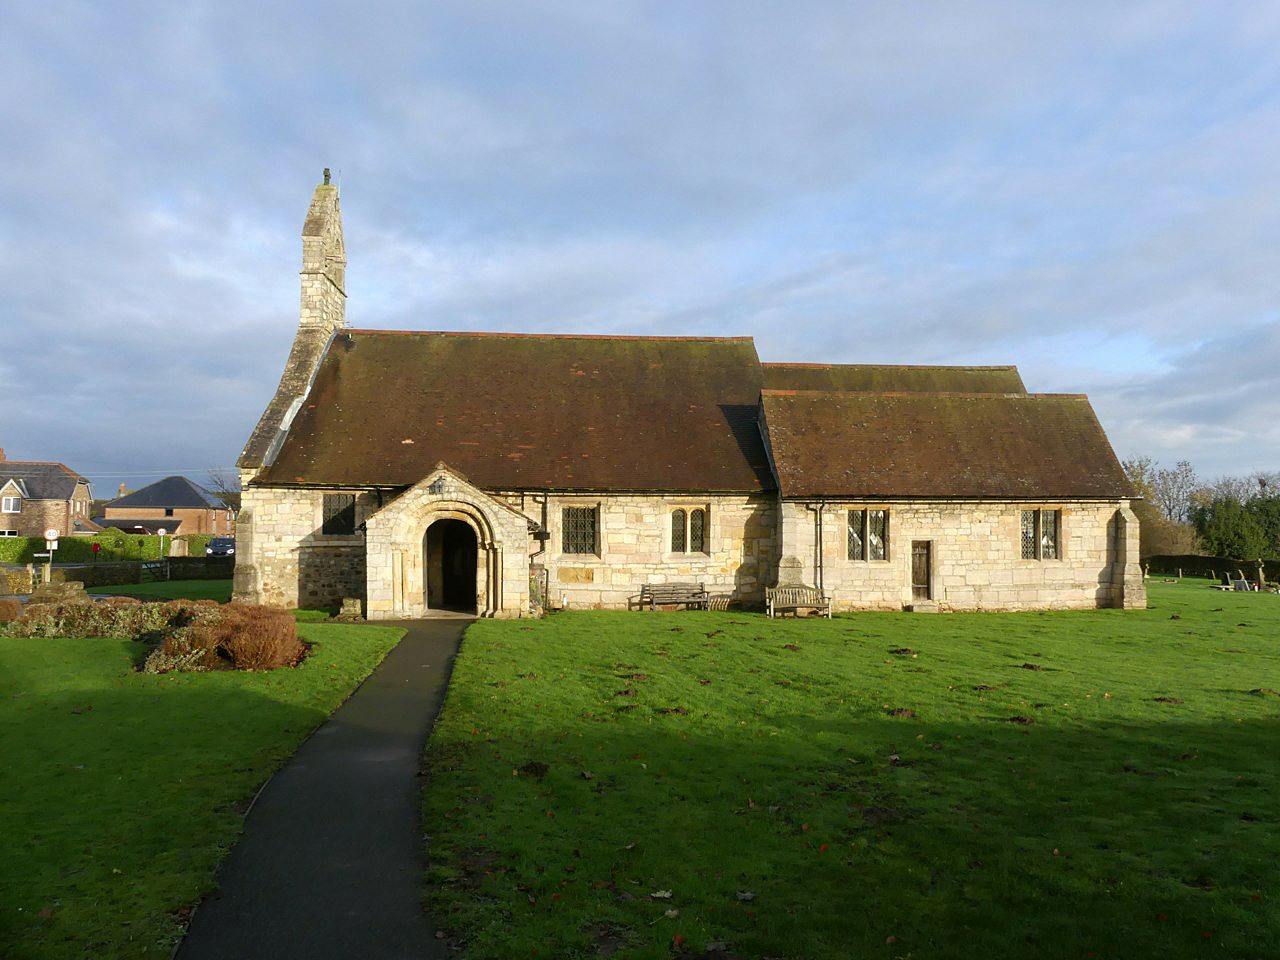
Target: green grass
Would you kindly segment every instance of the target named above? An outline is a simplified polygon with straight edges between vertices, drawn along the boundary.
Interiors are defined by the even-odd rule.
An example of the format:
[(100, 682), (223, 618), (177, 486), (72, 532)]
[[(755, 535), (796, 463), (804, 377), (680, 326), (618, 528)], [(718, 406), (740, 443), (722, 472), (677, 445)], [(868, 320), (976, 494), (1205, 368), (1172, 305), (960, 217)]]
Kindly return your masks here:
[(479, 622), (468, 631), (428, 753), (431, 772), (424, 804), (434, 917), (462, 942), (464, 957), (671, 957), (676, 936), (694, 957), (717, 940), (739, 957), (1277, 957), (1280, 949), (1280, 597), (1218, 593), (1204, 586), (1154, 583), (1150, 610), (968, 615), (861, 614), (830, 621), (771, 622), (750, 613), (568, 613), (539, 622)]
[(212, 599), (221, 602), (229, 602), (232, 590), (232, 580), (228, 579), (218, 580), (175, 580), (93, 587), (88, 591), (94, 594), (132, 596), (150, 600), (192, 599)]
[(314, 645), (310, 656), (295, 670), (150, 676), (131, 671), (142, 645), (116, 639), (0, 639), (0, 916), (0, 956), (27, 958), (103, 958), (168, 957), (186, 911), (211, 889), (214, 868), (238, 835), (245, 806), (269, 775), (381, 660), (403, 632), (395, 629), (316, 624), (299, 627), (301, 635)]

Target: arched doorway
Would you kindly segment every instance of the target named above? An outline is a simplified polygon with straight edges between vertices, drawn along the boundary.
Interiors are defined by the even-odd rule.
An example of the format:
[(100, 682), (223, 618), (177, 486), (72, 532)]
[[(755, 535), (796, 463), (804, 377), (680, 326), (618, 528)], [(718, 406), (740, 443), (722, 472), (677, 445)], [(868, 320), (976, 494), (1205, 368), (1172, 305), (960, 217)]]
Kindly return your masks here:
[(477, 540), (475, 532), (469, 523), (456, 519), (441, 519), (430, 524), (424, 536), (425, 603), (428, 611), (438, 610), (472, 614), (477, 613)]

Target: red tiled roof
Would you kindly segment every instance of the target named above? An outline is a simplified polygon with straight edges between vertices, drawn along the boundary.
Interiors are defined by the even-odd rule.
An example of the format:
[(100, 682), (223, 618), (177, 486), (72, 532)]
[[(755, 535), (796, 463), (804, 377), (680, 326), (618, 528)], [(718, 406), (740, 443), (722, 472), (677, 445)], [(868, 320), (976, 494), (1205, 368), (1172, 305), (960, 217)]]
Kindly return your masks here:
[(520, 489), (755, 492), (773, 487), (756, 420), (762, 374), (752, 339), (567, 336), (347, 330), (336, 337), (274, 462), (254, 482), (264, 484), (404, 486), (420, 480), (441, 460), (485, 489)]
[(762, 395), (763, 412), (781, 492), (784, 497), (1111, 499), (1132, 496), (1132, 490), (1086, 397), (1074, 395), (951, 393), (855, 393), (765, 390)]

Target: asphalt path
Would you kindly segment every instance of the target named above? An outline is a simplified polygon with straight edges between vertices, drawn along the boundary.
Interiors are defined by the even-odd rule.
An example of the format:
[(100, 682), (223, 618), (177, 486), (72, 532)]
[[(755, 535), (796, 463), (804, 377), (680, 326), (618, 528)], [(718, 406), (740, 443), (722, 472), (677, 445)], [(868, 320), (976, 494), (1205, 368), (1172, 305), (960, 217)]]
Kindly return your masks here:
[(454, 655), (468, 620), (402, 621), (406, 635), (351, 698), (299, 748), (263, 789), (246, 818), (243, 834), (218, 871), (219, 890), (200, 905), (176, 954), (178, 960), (352, 960), (427, 960), (449, 956), (422, 907), (425, 860), (421, 820), (421, 759), (425, 742), (441, 705)]

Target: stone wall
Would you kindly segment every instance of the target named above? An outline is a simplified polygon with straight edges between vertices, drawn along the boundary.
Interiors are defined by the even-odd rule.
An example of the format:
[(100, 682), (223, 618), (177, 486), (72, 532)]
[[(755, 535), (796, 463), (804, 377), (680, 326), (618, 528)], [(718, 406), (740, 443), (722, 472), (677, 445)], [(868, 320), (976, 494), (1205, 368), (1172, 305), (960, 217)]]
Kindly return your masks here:
[[(323, 493), (344, 491), (303, 490), (249, 486), (252, 471), (244, 471), (241, 509), (238, 522), (234, 600), (293, 608), (318, 609), (337, 608), (345, 597), (365, 597), (365, 554), (363, 534), (335, 536), (321, 534)], [(356, 528), (380, 505), (377, 494), (363, 492), (356, 494)]]
[[(769, 496), (729, 495), (634, 495), (574, 496), (553, 494), (547, 497), (548, 540), (545, 555), (538, 559), (549, 569), (549, 599), (551, 607), (624, 608), (644, 583), (703, 582), (710, 593), (726, 595), (736, 604), (751, 607), (763, 606), (763, 586), (772, 582), (775, 559), (776, 500)], [(565, 507), (594, 507), (598, 510), (597, 553), (589, 555), (563, 553), (563, 511)], [(706, 553), (671, 552), (672, 512), (678, 509), (688, 511), (701, 508), (708, 511), (709, 532)], [(541, 520), (541, 503), (533, 498), (510, 494), (508, 499), (524, 501), (523, 510), (531, 519)]]
[[(932, 602), (918, 605), (941, 610), (1011, 610), (1146, 606), (1140, 575), (1126, 577), (1126, 546), (1137, 530), (1136, 520), (1126, 528), (1116, 521), (1126, 502), (1007, 503), (894, 501), (870, 503), (828, 503), (823, 510), (822, 582), (836, 610), (902, 610), (917, 604), (912, 595), (911, 542), (924, 540), (931, 544)], [(817, 530), (814, 511), (802, 503), (783, 501), (780, 552), (802, 560), (805, 582), (816, 585)], [(883, 561), (848, 559), (847, 516), (849, 509), (889, 509), (889, 557)], [(1024, 560), (1021, 556), (1021, 512), (1024, 508), (1060, 510), (1059, 560)]]

